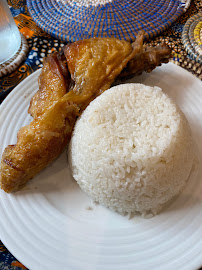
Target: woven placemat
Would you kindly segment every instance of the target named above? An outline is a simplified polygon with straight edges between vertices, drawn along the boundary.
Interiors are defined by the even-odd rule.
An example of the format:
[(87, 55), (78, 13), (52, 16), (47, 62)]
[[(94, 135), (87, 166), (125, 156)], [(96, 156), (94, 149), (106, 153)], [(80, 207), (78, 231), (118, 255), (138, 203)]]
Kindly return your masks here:
[(201, 64), (202, 64), (202, 40), (200, 36), (200, 32), (202, 28), (202, 12), (201, 12), (197, 14), (188, 19), (188, 20), (184, 26), (182, 36), (182, 41), (185, 48), (185, 49), (191, 58), (195, 60), (197, 62)]
[(196, 52), (197, 53), (201, 54), (202, 56), (202, 51), (200, 47), (201, 41), (196, 39), (195, 36), (195, 29), (200, 27), (199, 26), (201, 25), (202, 28), (202, 15), (201, 18), (199, 18), (192, 23), (189, 29), (189, 34), (190, 42), (192, 46)]
[(202, 54), (202, 20), (201, 20), (196, 24), (196, 28), (195, 26), (193, 37), (194, 35), (194, 39), (193, 43), (194, 42), (193, 46), (195, 46), (196, 51), (200, 54)]
[(113, 36), (117, 38), (133, 41), (136, 37), (139, 30), (145, 30), (145, 39), (148, 39), (160, 34), (166, 29), (175, 21), (176, 21), (189, 5), (190, 0), (98, 0), (94, 1), (90, 0), (79, 0), (75, 1), (69, 0), (27, 0), (28, 9), (33, 19), (39, 27), (54, 37), (64, 41), (74, 41), (94, 37), (109, 37)]

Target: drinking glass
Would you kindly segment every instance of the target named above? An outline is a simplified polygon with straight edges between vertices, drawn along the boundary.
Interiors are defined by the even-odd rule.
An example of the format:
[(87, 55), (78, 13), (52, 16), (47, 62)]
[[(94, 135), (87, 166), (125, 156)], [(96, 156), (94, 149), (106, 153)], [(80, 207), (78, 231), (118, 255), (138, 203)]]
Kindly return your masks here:
[(15, 55), (15, 53), (19, 50), (21, 43), (21, 36), (12, 16), (11, 12), (8, 6), (7, 0), (0, 0), (0, 64), (4, 63), (6, 61)]

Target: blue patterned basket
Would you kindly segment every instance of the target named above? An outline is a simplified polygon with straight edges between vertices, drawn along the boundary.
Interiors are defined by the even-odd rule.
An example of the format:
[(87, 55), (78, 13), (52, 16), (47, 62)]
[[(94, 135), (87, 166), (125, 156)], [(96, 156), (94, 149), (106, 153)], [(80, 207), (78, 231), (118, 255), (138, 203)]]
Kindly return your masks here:
[(86, 6), (85, 4), (86, 0), (83, 0), (83, 5), (79, 5), (82, 1), (72, 1), (72, 5), (65, 3), (65, 0), (27, 0), (27, 5), (31, 16), (38, 26), (51, 35), (58, 39), (65, 41), (73, 41), (95, 37), (114, 37), (130, 41), (134, 41), (139, 30), (145, 30), (145, 39), (148, 39), (158, 35), (170, 26), (184, 11), (187, 6), (188, 1), (183, 2), (179, 0), (113, 0), (103, 5), (92, 6), (94, 5)]
[(201, 12), (197, 14), (188, 19), (185, 25), (184, 26), (182, 34), (182, 41), (185, 48), (191, 59), (192, 59), (201, 64), (202, 64), (202, 40), (198, 39), (198, 40), (194, 37), (196, 36), (195, 34), (196, 30), (199, 26), (200, 24), (200, 29), (202, 32), (202, 12)]

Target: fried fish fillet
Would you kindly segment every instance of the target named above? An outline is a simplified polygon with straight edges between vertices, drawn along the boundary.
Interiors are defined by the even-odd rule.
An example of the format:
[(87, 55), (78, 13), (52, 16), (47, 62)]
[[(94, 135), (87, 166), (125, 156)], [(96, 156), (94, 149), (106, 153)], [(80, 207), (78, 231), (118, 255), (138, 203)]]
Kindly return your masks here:
[[(62, 74), (58, 65), (50, 64), (52, 60), (45, 64), (40, 81), (41, 88), (38, 93), (32, 100), (29, 111), (34, 117), (33, 121), (28, 125), (19, 130), (16, 144), (8, 146), (4, 151), (1, 162), (1, 169), (0, 184), (2, 189), (9, 193), (17, 190), (24, 186), (28, 180), (32, 178), (52, 161), (56, 159), (70, 139), (72, 130), (79, 112), (81, 112), (90, 102), (94, 98), (105, 90), (109, 88), (111, 84), (131, 59), (139, 52), (140, 46), (133, 46), (128, 42), (113, 38), (95, 39), (77, 42), (67, 46), (64, 52), (67, 60), (67, 64), (74, 84), (72, 90), (66, 89), (66, 85), (65, 80), (61, 83), (58, 79)], [(51, 93), (55, 86), (61, 88), (58, 95), (63, 95), (64, 91), (68, 92), (62, 97), (52, 98)], [(51, 76), (55, 76), (55, 80), (51, 81)], [(44, 94), (47, 98), (41, 98)]]

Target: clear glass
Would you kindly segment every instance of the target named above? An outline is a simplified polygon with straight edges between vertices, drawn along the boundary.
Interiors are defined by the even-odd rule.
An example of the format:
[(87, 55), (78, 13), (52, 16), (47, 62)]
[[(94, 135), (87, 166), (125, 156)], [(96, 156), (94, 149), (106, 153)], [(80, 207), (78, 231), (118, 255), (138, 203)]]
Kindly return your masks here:
[(13, 57), (15, 53), (19, 50), (21, 43), (21, 36), (12, 16), (11, 12), (8, 6), (8, 4), (6, 0), (0, 0), (0, 64), (4, 63), (6, 61), (12, 57)]

